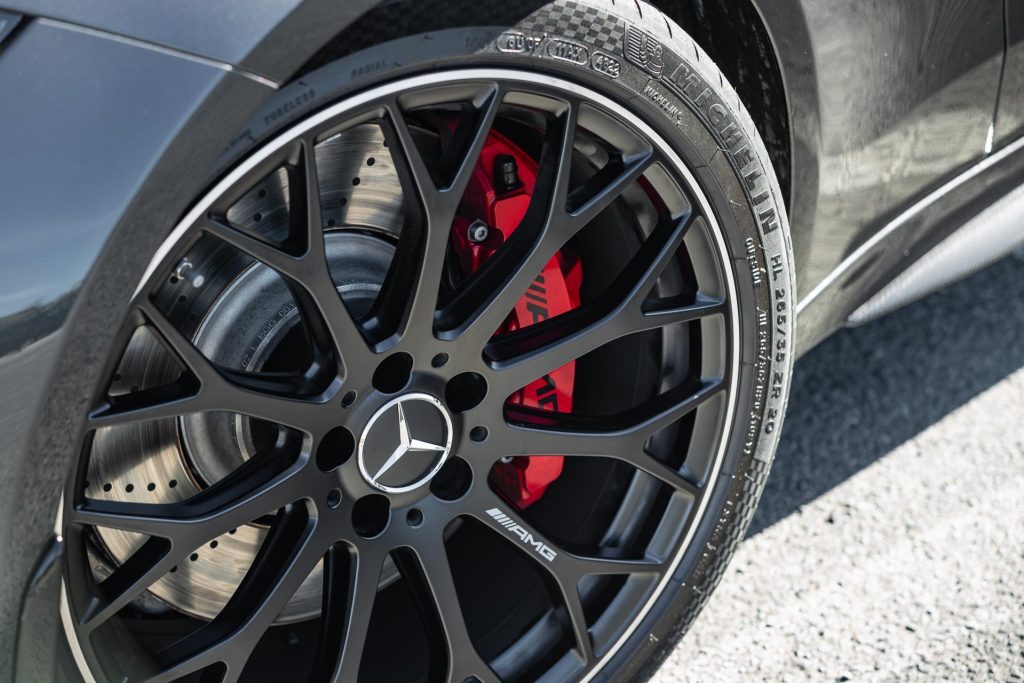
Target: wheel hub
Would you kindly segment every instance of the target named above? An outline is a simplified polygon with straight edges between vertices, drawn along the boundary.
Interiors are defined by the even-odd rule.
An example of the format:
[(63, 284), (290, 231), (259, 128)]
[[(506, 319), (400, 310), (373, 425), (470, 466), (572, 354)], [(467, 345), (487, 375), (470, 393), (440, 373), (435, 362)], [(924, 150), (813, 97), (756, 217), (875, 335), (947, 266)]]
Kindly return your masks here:
[(364, 430), (359, 442), (358, 455), (360, 472), (371, 486), (388, 493), (401, 493), (414, 490), (428, 483), (443, 465), (451, 451), (453, 436), (452, 421), (443, 403), (430, 395), (419, 393), (408, 393), (388, 402), (373, 415)]

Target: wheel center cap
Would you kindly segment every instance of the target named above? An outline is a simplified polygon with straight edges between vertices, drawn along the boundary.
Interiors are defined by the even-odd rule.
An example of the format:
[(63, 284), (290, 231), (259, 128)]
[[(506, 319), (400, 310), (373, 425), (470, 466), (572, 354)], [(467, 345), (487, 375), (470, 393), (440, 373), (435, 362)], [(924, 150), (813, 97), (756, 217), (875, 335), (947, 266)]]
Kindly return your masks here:
[(358, 446), (358, 463), (361, 474), (371, 486), (389, 493), (401, 493), (415, 489), (428, 482), (442, 466), (450, 453), (453, 437), (452, 421), (448, 412), (438, 399), (424, 393), (410, 393), (389, 401), (372, 416), (363, 431)]

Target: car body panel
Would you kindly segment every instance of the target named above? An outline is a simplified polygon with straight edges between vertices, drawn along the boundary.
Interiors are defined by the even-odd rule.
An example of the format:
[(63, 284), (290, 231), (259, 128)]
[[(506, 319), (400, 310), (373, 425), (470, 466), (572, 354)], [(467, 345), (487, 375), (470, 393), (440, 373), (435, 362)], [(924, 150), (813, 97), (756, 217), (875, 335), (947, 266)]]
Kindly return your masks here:
[[(908, 205), (965, 168), (984, 158), (997, 97), (1003, 57), (1003, 0), (972, 0), (836, 2), (817, 0), (756, 0), (778, 54), (790, 110), (793, 153), (793, 193), (790, 215), (797, 269), (799, 299), (805, 303), (836, 267)], [(850, 310), (835, 311), (835, 315), (800, 321), (801, 350), (805, 350), (841, 323)], [(866, 282), (865, 295), (875, 284)]]
[(1008, 0), (1006, 4), (1006, 38), (1007, 52), (996, 122), (996, 131), (995, 142), (997, 147), (1007, 144), (1024, 134), (1024, 3), (1013, 0)]
[[(109, 237), (131, 231), (154, 250), (161, 237), (152, 226), (172, 224), (207, 180), (202, 177), (181, 177), (185, 158), (210, 169), (224, 147), (214, 132), (213, 120), (242, 124), (227, 102), (247, 114), (274, 90), (217, 67), (38, 20), (27, 22), (0, 54), (0, 130), (4, 131), (0, 164), (0, 240), (0, 435), (0, 515), (0, 547), (4, 548), (5, 573), (0, 578), (0, 679), (10, 680), (18, 608), (27, 578), (52, 534), (54, 515), (71, 455), (48, 447), (48, 439), (80, 426), (82, 405), (52, 388), (55, 373), (89, 373), (95, 357), (77, 355), (93, 343), (103, 344), (108, 325), (101, 323), (84, 328), (75, 324), (72, 302), (98, 272), (110, 270), (102, 264), (118, 248)], [(120, 310), (112, 298), (99, 305), (111, 315)]]
[(3, 8), (37, 17), (46, 17), (150, 43), (238, 67), (276, 82), (285, 81), (311, 55), (345, 26), (381, 0), (229, 0), (225, 2), (209, 2), (205, 0), (182, 0), (170, 3), (159, 0), (141, 0), (132, 4), (131, 11), (127, 11), (122, 3), (105, 0), (4, 0)]
[(159, 0), (136, 0), (128, 12), (123, 4), (106, 0), (4, 0), (4, 8), (27, 15), (54, 19), (148, 42), (241, 67), (255, 45), (300, 4), (303, 0), (229, 0), (217, 2), (202, 0), (180, 0), (170, 3)]

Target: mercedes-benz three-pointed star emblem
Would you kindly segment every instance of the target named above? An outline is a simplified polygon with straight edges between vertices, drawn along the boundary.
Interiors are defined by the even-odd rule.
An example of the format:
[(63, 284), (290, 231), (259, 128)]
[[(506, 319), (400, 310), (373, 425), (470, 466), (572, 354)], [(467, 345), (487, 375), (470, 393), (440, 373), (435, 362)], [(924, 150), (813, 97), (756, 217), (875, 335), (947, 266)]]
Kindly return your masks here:
[(424, 451), (443, 452), (448, 449), (445, 445), (433, 444), (410, 437), (408, 424), (402, 403), (398, 402), (397, 407), (400, 443), (392, 454), (372, 477), (372, 481), (376, 481), (410, 451)]
[[(386, 492), (397, 493), (417, 488), (431, 478), (440, 468), (447, 456), (452, 442), (452, 422), (441, 401), (427, 394), (408, 394), (390, 401), (377, 411), (366, 426), (359, 444), (359, 467), (365, 479), (373, 486)], [(391, 414), (397, 415), (398, 444), (392, 449), (395, 420)], [(406, 457), (420, 453), (427, 456), (410, 463)], [(388, 456), (381, 462), (382, 455), (389, 452)]]

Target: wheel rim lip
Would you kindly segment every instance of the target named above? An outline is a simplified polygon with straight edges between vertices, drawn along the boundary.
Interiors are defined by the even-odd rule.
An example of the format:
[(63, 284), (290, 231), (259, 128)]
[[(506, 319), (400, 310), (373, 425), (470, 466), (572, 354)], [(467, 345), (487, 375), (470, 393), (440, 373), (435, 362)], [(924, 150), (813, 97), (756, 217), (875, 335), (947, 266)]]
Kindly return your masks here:
[[(725, 290), (728, 349), (726, 371), (726, 405), (717, 447), (707, 481), (685, 535), (679, 542), (672, 558), (664, 563), (665, 571), (647, 600), (621, 634), (580, 680), (585, 683), (593, 679), (620, 651), (662, 596), (701, 527), (709, 503), (719, 489), (719, 475), (734, 426), (740, 363), (740, 320), (738, 306), (739, 296), (729, 250), (713, 207), (690, 167), (661, 134), (629, 108), (582, 84), (548, 74), (510, 68), (461, 68), (411, 76), (358, 92), (298, 122), (274, 138), (244, 160), (212, 187), (177, 224), (152, 257), (131, 297), (136, 299), (162, 262), (206, 211), (220, 198), (263, 161), (302, 135), (385, 96), (400, 92), (457, 82), (504, 81), (523, 84), (527, 88), (541, 86), (564, 92), (592, 102), (620, 117), (631, 125), (657, 148), (684, 182), (688, 196), (699, 208), (716, 249)], [(62, 578), (60, 600), (61, 621), (79, 672), (90, 683), (95, 681), (78, 638), (70, 610), (66, 579)], [(56, 516), (55, 531), (59, 540), (64, 530), (64, 492)]]

